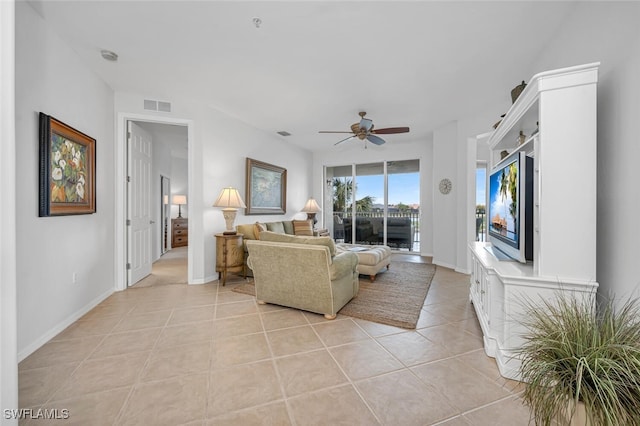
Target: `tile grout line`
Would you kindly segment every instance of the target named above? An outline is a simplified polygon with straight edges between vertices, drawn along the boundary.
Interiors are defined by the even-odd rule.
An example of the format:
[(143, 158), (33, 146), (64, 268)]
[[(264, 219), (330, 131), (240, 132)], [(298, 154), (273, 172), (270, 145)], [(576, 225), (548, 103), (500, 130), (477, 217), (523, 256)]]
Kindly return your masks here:
[[(379, 425), (383, 425), (383, 423), (377, 414), (370, 405), (353, 380), (348, 375), (330, 350), (326, 343), (321, 337), (313, 325), (312, 329), (324, 347), (325, 350), (329, 355), (335, 364), (339, 369), (343, 375), (372, 415), (375, 418)], [(347, 318), (360, 329), (368, 336), (370, 335), (364, 330), (352, 319)], [(338, 385), (334, 386), (337, 387)]]

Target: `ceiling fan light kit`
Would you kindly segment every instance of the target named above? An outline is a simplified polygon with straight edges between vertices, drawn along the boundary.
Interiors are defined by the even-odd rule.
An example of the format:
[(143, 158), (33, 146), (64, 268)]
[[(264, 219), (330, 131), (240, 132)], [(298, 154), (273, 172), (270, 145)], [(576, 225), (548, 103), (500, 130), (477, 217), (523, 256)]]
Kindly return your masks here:
[(352, 124), (350, 128), (351, 132), (345, 131), (319, 131), (319, 133), (352, 133), (352, 135), (335, 143), (334, 146), (351, 139), (356, 138), (370, 142), (376, 145), (382, 145), (386, 141), (375, 134), (390, 134), (405, 133), (409, 132), (409, 127), (398, 127), (378, 129), (374, 129), (373, 121), (371, 119), (365, 118), (366, 112), (362, 111), (358, 114), (361, 118), (360, 122)]

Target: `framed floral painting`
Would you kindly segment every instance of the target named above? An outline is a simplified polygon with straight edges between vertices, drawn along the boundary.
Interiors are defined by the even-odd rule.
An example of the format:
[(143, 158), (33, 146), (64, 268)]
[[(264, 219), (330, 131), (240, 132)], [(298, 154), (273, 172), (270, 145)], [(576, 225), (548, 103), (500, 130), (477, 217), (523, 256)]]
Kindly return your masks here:
[(284, 168), (249, 158), (246, 158), (246, 188), (247, 206), (245, 210), (245, 215), (286, 214), (286, 194), (287, 172)]
[(52, 216), (96, 213), (95, 175), (96, 153), (96, 140), (58, 120), (41, 112), (39, 118), (39, 130), (40, 134), (39, 151), (39, 217)]

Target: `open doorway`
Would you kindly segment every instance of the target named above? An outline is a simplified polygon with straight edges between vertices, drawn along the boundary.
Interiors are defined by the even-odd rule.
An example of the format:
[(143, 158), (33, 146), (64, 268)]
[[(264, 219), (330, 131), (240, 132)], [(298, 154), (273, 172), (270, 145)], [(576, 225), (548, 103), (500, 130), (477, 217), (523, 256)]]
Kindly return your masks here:
[[(171, 242), (166, 246), (167, 250), (188, 245), (188, 197), (188, 135), (186, 126), (132, 120), (128, 121), (127, 203), (127, 230), (128, 286), (132, 286), (152, 273), (153, 264), (158, 261), (163, 254), (161, 241), (171, 238)], [(186, 283), (186, 269), (181, 267), (185, 273), (178, 281)], [(183, 249), (184, 255), (176, 257), (186, 260), (186, 249)]]
[[(152, 265), (161, 257), (169, 255), (174, 246), (171, 241), (173, 221), (179, 214), (188, 221), (183, 222), (183, 231), (186, 236), (189, 228), (188, 222), (190, 177), (190, 149), (193, 133), (193, 122), (188, 120), (166, 119), (150, 116), (120, 114), (118, 124), (121, 137), (118, 147), (117, 175), (122, 177), (123, 184), (117, 186), (117, 225), (116, 247), (118, 259), (123, 259), (118, 264), (116, 290), (124, 290), (152, 273)], [(192, 249), (185, 243), (181, 249), (181, 257), (186, 260), (186, 275), (180, 282), (190, 282), (192, 275)], [(179, 205), (175, 204), (175, 195), (181, 195), (185, 201)], [(144, 154), (142, 160), (138, 157), (140, 153)]]

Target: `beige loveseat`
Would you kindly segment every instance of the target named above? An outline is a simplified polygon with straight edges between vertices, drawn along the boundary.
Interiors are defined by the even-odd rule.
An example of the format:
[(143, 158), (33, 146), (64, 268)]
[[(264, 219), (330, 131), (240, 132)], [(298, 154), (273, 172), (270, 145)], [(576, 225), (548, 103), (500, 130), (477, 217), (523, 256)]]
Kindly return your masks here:
[(248, 253), (247, 246), (248, 241), (260, 239), (259, 236), (258, 224), (267, 231), (282, 234), (295, 235), (298, 230), (298, 234), (303, 233), (311, 235), (316, 235), (313, 230), (313, 226), (312, 221), (304, 220), (282, 220), (284, 221), (262, 222), (258, 222), (247, 224), (239, 224), (235, 227), (238, 233), (243, 234), (245, 274), (248, 276), (253, 276), (251, 268), (247, 264)]
[(358, 293), (359, 285), (357, 268), (358, 258), (353, 252), (335, 253), (335, 245), (330, 237), (299, 237), (265, 231), (260, 233), (260, 240), (248, 240), (247, 245), (249, 253), (248, 264), (253, 270), (257, 303), (271, 303), (322, 314), (328, 319), (334, 319), (338, 311)]

